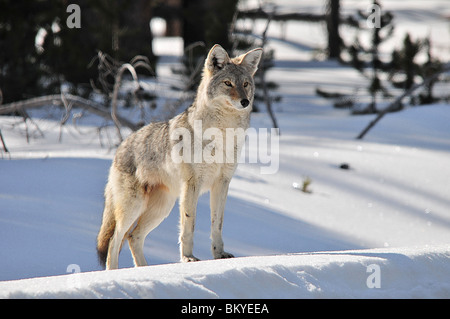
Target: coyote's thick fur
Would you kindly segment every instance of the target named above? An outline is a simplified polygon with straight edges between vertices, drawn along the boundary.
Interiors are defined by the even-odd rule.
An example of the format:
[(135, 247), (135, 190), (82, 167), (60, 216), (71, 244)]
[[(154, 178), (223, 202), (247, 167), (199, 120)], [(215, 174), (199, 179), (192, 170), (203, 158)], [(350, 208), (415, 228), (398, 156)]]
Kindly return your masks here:
[[(248, 129), (255, 88), (253, 78), (262, 54), (262, 49), (255, 49), (231, 60), (226, 51), (219, 45), (215, 45), (210, 51), (205, 62), (203, 76), (194, 103), (185, 111), (167, 122), (152, 123), (131, 134), (118, 148), (110, 170), (107, 184), (105, 188), (105, 204), (102, 224), (97, 240), (97, 249), (100, 262), (108, 269), (118, 268), (118, 257), (123, 241), (127, 237), (135, 266), (147, 265), (143, 252), (144, 241), (149, 232), (159, 225), (168, 216), (179, 196), (180, 214), (180, 230), (179, 237), (181, 261), (185, 262), (198, 260), (193, 254), (193, 237), (198, 197), (203, 192), (210, 191), (212, 253), (214, 258), (234, 257), (223, 250), (222, 231), (224, 210), (229, 184), (237, 165), (237, 160), (243, 142), (240, 138), (231, 150), (234, 160), (220, 161), (208, 161), (194, 154), (196, 143), (203, 147), (208, 146), (211, 152), (222, 151), (229, 157), (230, 150), (225, 147), (225, 142), (215, 138), (205, 139), (202, 135), (207, 129), (214, 128), (224, 133), (229, 129)], [(180, 155), (181, 151), (184, 160), (174, 160), (174, 155)], [(201, 132), (195, 132), (197, 127), (201, 127)]]

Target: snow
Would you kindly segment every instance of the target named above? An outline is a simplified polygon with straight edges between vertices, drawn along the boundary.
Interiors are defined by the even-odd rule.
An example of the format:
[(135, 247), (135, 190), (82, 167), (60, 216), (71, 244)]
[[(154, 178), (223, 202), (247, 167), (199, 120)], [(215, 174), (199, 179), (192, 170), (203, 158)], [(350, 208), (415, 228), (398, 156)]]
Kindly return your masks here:
[[(226, 207), (224, 231), (225, 249), (235, 255), (235, 259), (211, 260), (209, 232), (209, 195), (202, 196), (199, 201), (193, 253), (203, 261), (186, 264), (178, 263), (178, 209), (177, 204), (167, 219), (147, 237), (144, 252), (151, 266), (134, 269), (127, 244), (123, 246), (119, 262), (121, 269), (103, 272), (97, 262), (95, 244), (103, 207), (103, 191), (117, 138), (113, 127), (105, 128), (101, 136), (102, 148), (97, 130), (98, 119), (84, 116), (76, 127), (69, 121), (63, 128), (60, 142), (60, 114), (51, 108), (48, 114), (33, 113), (44, 137), (29, 123), (30, 143), (26, 142), (24, 125), (20, 118), (0, 117), (0, 128), (12, 156), (1, 153), (0, 168), (0, 298), (450, 298), (450, 129), (450, 104), (437, 104), (412, 108), (386, 115), (361, 141), (354, 138), (373, 119), (374, 115), (352, 116), (347, 111), (333, 109), (328, 102), (314, 95), (316, 86), (344, 91), (364, 87), (364, 80), (356, 71), (333, 62), (311, 61), (311, 44), (324, 40), (314, 38), (295, 45), (293, 34), (321, 33), (315, 27), (294, 24), (287, 26), (287, 40), (278, 39), (280, 31), (276, 24), (269, 31), (271, 45), (277, 49), (275, 67), (268, 76), (279, 83), (278, 94), (283, 96), (282, 102), (274, 105), (281, 130), (278, 150), (270, 157), (278, 169), (277, 174), (261, 174), (262, 163), (241, 163), (231, 183)], [(436, 13), (446, 2), (433, 0), (433, 6), (416, 1), (407, 8), (420, 13), (422, 21), (433, 21), (429, 28), (448, 33), (448, 26), (436, 21)], [(399, 10), (399, 26), (419, 30), (426, 24), (411, 25), (404, 2), (392, 0), (389, 4), (393, 10)], [(266, 113), (252, 114), (252, 128), (271, 128), (271, 123)], [(179, 39), (159, 39), (154, 43), (162, 53), (174, 52), (169, 46), (180, 47)], [(168, 77), (174, 58), (162, 58), (157, 70)], [(292, 187), (293, 183), (301, 184), (306, 177), (311, 178), (310, 193), (304, 193)], [(317, 8), (317, 2), (306, 1), (302, 8)], [(449, 46), (442, 36), (438, 47)], [(338, 168), (343, 163), (350, 165), (348, 171)], [(299, 2), (285, 1), (286, 6), (294, 6)]]
[[(69, 275), (38, 278), (0, 283), (0, 297), (15, 298), (199, 298), (360, 298), (447, 298), (450, 291), (450, 284), (448, 280), (450, 253), (447, 246), (424, 247), (305, 253), (257, 257), (244, 257), (221, 261), (214, 260), (185, 264), (175, 264), (97, 272), (80, 273)], [(381, 274), (378, 289), (370, 276), (373, 272), (374, 265), (378, 266)]]

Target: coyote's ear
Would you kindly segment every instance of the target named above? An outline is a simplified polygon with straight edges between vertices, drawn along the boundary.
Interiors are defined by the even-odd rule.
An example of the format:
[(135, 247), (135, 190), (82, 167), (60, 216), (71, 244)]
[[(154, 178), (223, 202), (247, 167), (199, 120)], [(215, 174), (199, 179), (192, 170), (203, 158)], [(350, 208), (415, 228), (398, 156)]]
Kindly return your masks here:
[(209, 53), (205, 62), (205, 68), (212, 73), (217, 70), (218, 70), (222, 69), (225, 65), (231, 61), (229, 57), (227, 52), (220, 45), (216, 44), (211, 49)]
[(258, 68), (258, 65), (262, 56), (263, 51), (262, 48), (258, 48), (250, 51), (246, 53), (240, 57), (241, 61), (241, 65), (245, 66), (250, 72), (253, 76), (255, 74)]

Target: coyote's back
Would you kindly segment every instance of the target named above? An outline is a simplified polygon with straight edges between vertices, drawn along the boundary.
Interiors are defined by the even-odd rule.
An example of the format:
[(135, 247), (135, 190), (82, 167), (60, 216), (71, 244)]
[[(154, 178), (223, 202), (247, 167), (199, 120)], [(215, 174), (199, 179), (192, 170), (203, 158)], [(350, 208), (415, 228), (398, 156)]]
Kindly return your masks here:
[[(198, 196), (203, 192), (210, 191), (211, 215), (211, 247), (214, 258), (225, 258), (233, 256), (223, 250), (222, 231), (224, 209), (229, 184), (236, 167), (243, 139), (233, 135), (233, 145), (224, 139), (229, 129), (244, 129), (248, 128), (254, 93), (253, 77), (260, 59), (262, 50), (257, 48), (231, 60), (223, 47), (215, 45), (210, 51), (206, 60), (202, 79), (194, 103), (185, 111), (167, 122), (152, 123), (131, 134), (118, 148), (110, 170), (107, 184), (105, 188), (105, 204), (102, 224), (97, 240), (97, 249), (100, 262), (109, 269), (118, 268), (118, 257), (123, 242), (126, 237), (136, 266), (147, 265), (143, 252), (144, 241), (149, 232), (159, 225), (172, 209), (177, 198), (180, 198), (180, 253), (182, 261), (198, 261), (193, 255), (193, 236)], [(234, 161), (229, 161), (230, 154)]]

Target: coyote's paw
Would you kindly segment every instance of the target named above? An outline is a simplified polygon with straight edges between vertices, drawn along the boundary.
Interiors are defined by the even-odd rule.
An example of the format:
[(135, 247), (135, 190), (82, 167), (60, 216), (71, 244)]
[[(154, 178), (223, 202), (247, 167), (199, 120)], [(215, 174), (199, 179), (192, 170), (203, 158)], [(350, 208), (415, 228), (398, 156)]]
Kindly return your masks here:
[(193, 256), (183, 256), (181, 259), (182, 262), (193, 262), (200, 261), (200, 259), (199, 259), (192, 255)]
[(223, 251), (223, 252), (216, 254), (215, 254), (214, 258), (217, 259), (221, 259), (232, 258), (235, 256), (230, 253)]

